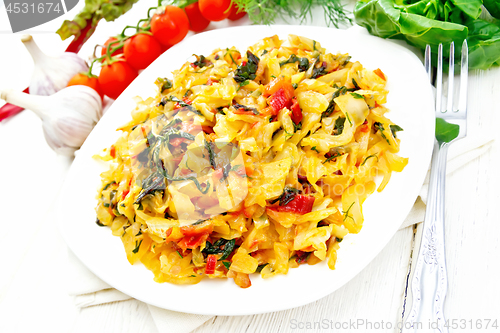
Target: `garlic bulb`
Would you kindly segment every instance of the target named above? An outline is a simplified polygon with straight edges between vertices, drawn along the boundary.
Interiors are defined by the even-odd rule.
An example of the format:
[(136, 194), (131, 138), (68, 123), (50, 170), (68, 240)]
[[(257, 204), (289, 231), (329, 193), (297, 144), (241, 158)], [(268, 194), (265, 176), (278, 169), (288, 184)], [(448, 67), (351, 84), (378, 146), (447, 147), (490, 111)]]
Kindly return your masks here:
[(71, 86), (61, 90), (53, 95), (49, 96), (36, 96), (8, 89), (0, 92), (0, 98), (12, 104), (31, 110), (41, 118), (43, 126), (44, 135), (49, 146), (55, 151), (60, 154), (67, 155), (73, 155), (76, 150), (81, 146), (95, 125), (102, 115), (102, 102), (100, 97), (92, 88), (85, 86)]
[(86, 62), (74, 53), (66, 52), (57, 57), (48, 56), (41, 51), (33, 39), (31, 35), (23, 35), (21, 40), (31, 55), (34, 61), (34, 70), (29, 88), (30, 94), (46, 96), (53, 94), (67, 86), (70, 79), (79, 72), (83, 72), (89, 70)]

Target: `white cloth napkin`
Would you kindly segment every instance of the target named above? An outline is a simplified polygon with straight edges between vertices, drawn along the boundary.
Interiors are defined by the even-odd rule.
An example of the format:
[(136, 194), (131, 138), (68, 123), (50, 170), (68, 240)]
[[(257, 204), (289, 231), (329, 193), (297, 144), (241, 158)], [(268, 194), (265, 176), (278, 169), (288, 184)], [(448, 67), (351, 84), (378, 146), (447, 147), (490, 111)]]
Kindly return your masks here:
[[(70, 295), (74, 296), (76, 306), (82, 308), (107, 303), (131, 299), (132, 298), (116, 290), (98, 278), (79, 261), (74, 254), (68, 251), (69, 271), (68, 282), (69, 280), (68, 291)], [(453, 182), (453, 172), (462, 166), (485, 153), (491, 146), (493, 141), (491, 137), (478, 137), (470, 136), (451, 145), (448, 156), (447, 177), (447, 182)], [(195, 315), (166, 310), (148, 305), (151, 314), (159, 333), (172, 332), (180, 333), (189, 332), (200, 326), (213, 316)], [(429, 175), (428, 174), (420, 193), (411, 211), (400, 228), (404, 228), (422, 222), (424, 218), (427, 198)], [(420, 52), (406, 43), (399, 41), (393, 41), (408, 48), (421, 57)], [(348, 29), (358, 32), (367, 31), (359, 26)]]

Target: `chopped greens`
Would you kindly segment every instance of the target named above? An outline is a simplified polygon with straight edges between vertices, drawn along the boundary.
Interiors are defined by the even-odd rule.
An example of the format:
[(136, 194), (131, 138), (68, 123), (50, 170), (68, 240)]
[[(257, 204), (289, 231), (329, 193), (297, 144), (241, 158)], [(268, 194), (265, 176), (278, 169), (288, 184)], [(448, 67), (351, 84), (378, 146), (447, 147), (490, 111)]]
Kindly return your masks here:
[(335, 120), (334, 129), (334, 135), (338, 135), (342, 134), (343, 131), (346, 118), (344, 117), (339, 117)]
[[(336, 158), (342, 155), (343, 154), (338, 153), (340, 152), (335, 152), (334, 154), (328, 157), (327, 158), (326, 160), (321, 163), (324, 164), (330, 161), (331, 160)], [(325, 156), (326, 158), (326, 155)]]
[(377, 155), (376, 154), (372, 154), (372, 155), (367, 156), (361, 164), (360, 166), (363, 166), (366, 162), (369, 159), (374, 157), (378, 160), (376, 161), (379, 161), (379, 159)]
[(205, 140), (205, 147), (208, 152), (209, 156), (209, 160), (211, 165), (214, 170), (217, 168), (215, 161), (215, 154), (213, 150), (213, 147), (214, 143), (209, 141)]
[(239, 83), (243, 82), (247, 80), (253, 80), (256, 78), (256, 74), (255, 74), (257, 70), (259, 62), (259, 58), (249, 51), (247, 51), (247, 55), (248, 61), (244, 64), (238, 66), (235, 73), (234, 78), (235, 81)]
[(155, 83), (158, 85), (160, 92), (161, 93), (162, 93), (166, 90), (171, 89), (173, 86), (172, 82), (167, 78), (162, 78), (158, 77)]
[(309, 61), (306, 57), (300, 58), (298, 57), (294, 54), (292, 54), (287, 60), (280, 62), (280, 67), (284, 66), (286, 64), (298, 62), (299, 64), (298, 63), (299, 72), (307, 71), (307, 70), (309, 67)]
[(239, 104), (234, 104), (233, 106), (236, 110), (245, 111), (251, 111), (253, 114), (258, 115), (260, 114), (258, 110), (255, 108)]
[(233, 251), (235, 247), (235, 239), (228, 240), (221, 238), (212, 244), (208, 241), (206, 241), (206, 243), (205, 247), (202, 252), (203, 253), (207, 255), (212, 254), (222, 254), (222, 256), (217, 260), (224, 260), (228, 258)]
[(193, 55), (198, 59), (192, 64), (200, 68), (211, 65), (212, 63), (202, 55), (198, 56), (199, 55)]
[(278, 198), (271, 201), (270, 200), (271, 205), (279, 201), (279, 206), (284, 206), (291, 202), (299, 192), (299, 190), (298, 189), (287, 186), (286, 186), (283, 191), (283, 192)]
[(313, 70), (311, 78), (314, 79), (329, 73), (326, 70), (326, 64), (324, 61), (319, 67), (315, 67)]
[(375, 122), (373, 125), (375, 131), (379, 131), (381, 136), (386, 140), (386, 142), (390, 145), (389, 139), (387, 137), (384, 132), (385, 130), (385, 129), (382, 123), (378, 122)]
[(143, 240), (141, 239), (139, 242), (139, 244), (137, 240), (136, 239), (135, 244), (136, 244), (134, 249), (131, 251), (135, 254), (138, 253), (140, 246)]
[(395, 139), (396, 137), (396, 133), (400, 131), (404, 131), (402, 130), (404, 129), (399, 126), (395, 124), (389, 126), (392, 134)]

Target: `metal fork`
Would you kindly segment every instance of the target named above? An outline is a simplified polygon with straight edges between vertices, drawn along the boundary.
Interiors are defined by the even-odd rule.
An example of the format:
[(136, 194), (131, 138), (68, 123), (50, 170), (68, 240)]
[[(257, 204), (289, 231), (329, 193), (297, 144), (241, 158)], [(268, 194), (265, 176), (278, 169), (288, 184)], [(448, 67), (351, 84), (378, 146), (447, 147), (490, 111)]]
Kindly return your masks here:
[[(432, 159), (427, 206), (419, 252), (411, 282), (411, 290), (412, 298), (411, 307), (407, 314), (403, 313), (404, 319), (402, 326), (402, 332), (448, 332), (447, 323), (444, 316), (444, 302), (447, 290), (447, 274), (445, 258), (444, 230), (445, 210), (445, 184), (447, 153), (450, 144), (466, 136), (467, 124), (467, 95), (468, 73), (468, 51), (467, 40), (463, 41), (461, 59), (460, 90), (458, 110), (453, 109), (454, 93), (454, 44), (451, 42), (450, 49), (447, 106), (443, 111), (442, 105), (443, 101), (443, 45), (439, 44), (436, 80), (436, 99), (435, 110), (436, 120), (442, 119), (451, 124), (459, 125), (459, 132), (457, 137), (448, 142), (441, 136), (436, 134)], [(431, 49), (428, 44), (425, 51), (425, 68), (431, 81)]]

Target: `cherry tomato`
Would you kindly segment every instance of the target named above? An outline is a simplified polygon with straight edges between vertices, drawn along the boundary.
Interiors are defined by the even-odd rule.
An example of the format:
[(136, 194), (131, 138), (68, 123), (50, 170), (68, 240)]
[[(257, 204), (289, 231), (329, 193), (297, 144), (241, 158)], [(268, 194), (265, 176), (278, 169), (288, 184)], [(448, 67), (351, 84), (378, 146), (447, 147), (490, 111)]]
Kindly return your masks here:
[(110, 64), (105, 64), (101, 69), (98, 79), (101, 88), (103, 93), (111, 98), (116, 99), (135, 78), (138, 74), (137, 70), (136, 70), (125, 61), (116, 61)]
[(151, 22), (151, 30), (155, 38), (162, 44), (166, 46), (171, 46), (181, 41), (186, 35), (189, 29), (189, 20), (185, 12), (178, 7), (169, 5), (165, 7), (164, 12), (160, 14), (153, 15)]
[(124, 49), (124, 53), (126, 61), (133, 67), (138, 70), (146, 68), (150, 64), (159, 56), (162, 54), (162, 48), (159, 42), (152, 36), (147, 34), (142, 33), (134, 36), (129, 39), (125, 42)]
[[(101, 56), (105, 55), (107, 46), (112, 42), (116, 41), (118, 39), (115, 37), (111, 37), (104, 43), (104, 47), (101, 50)], [(110, 54), (113, 56), (124, 53), (123, 52), (123, 48), (121, 48)], [(116, 43), (112, 45), (111, 48), (112, 49), (118, 46), (118, 43)]]
[(104, 95), (101, 88), (97, 77), (90, 77), (83, 73), (79, 73), (70, 79), (70, 80), (67, 85), (68, 86), (81, 85), (87, 86), (93, 89), (100, 95), (101, 99), (103, 99)]
[(221, 21), (227, 18), (230, 14), (231, 0), (199, 0), (199, 7), (202, 14), (205, 18), (211, 21)]
[(172, 47), (171, 45), (165, 45), (161, 44), (162, 48), (162, 53), (163, 53)]
[(246, 15), (246, 12), (242, 10), (234, 3), (231, 6), (230, 11), (230, 15), (229, 13), (228, 19), (232, 21), (235, 21), (240, 19)]
[(195, 2), (185, 7), (184, 9), (188, 17), (190, 26), (190, 30), (195, 31), (193, 32), (198, 32), (202, 31), (206, 29), (210, 23), (210, 21), (205, 18), (201, 13), (198, 2)]

